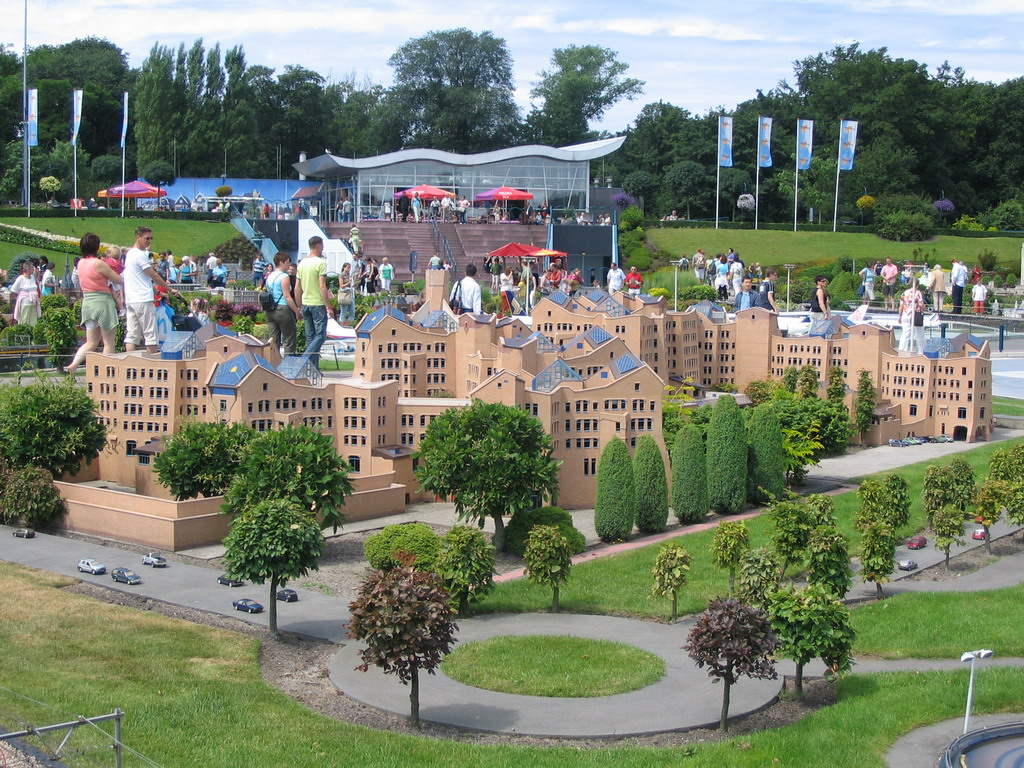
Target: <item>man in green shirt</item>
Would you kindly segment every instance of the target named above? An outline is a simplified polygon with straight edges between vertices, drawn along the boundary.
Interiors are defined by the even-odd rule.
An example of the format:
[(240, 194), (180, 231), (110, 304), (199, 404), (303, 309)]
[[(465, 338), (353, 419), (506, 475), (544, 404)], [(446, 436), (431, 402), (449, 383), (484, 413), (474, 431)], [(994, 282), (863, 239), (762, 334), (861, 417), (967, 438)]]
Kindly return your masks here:
[(330, 296), (326, 284), (326, 263), (322, 257), (323, 241), (321, 237), (315, 236), (309, 239), (309, 252), (298, 264), (295, 294), (296, 303), (300, 304), (304, 323), (307, 344), (304, 351), (314, 362), (319, 363), (319, 352), (326, 339), (327, 321), (332, 312), (329, 303)]
[(391, 285), (394, 275), (394, 267), (389, 261), (388, 257), (384, 256), (382, 260), (379, 271), (380, 276), (381, 288), (382, 292), (390, 292)]

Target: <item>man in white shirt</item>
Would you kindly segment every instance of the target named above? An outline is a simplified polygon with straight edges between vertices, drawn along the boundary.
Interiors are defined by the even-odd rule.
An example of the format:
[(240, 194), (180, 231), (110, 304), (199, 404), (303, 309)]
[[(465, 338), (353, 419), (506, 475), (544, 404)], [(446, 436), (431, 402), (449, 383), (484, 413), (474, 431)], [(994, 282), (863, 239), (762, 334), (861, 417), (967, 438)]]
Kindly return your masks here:
[(625, 280), (625, 274), (619, 267), (617, 263), (612, 263), (607, 278), (607, 290), (609, 294), (613, 294), (622, 290)]
[(450, 304), (454, 304), (457, 298), (463, 314), (469, 313), (478, 314), (482, 313), (482, 296), (480, 287), (475, 278), (478, 269), (475, 264), (471, 263), (465, 267), (465, 277), (455, 284), (450, 295)]
[(217, 257), (212, 251), (209, 255), (205, 265), (206, 269), (206, 281), (209, 286), (213, 276), (213, 271), (217, 264)]
[(125, 347), (127, 351), (134, 351), (144, 339), (147, 352), (154, 355), (159, 351), (154, 296), (154, 283), (167, 289), (169, 293), (181, 296), (158, 273), (152, 264), (149, 249), (153, 236), (150, 227), (140, 226), (136, 229), (136, 244), (127, 252), (123, 275), (126, 322)]
[(952, 265), (951, 274), (953, 314), (962, 314), (963, 295), (968, 277), (968, 270), (961, 260), (955, 259)]

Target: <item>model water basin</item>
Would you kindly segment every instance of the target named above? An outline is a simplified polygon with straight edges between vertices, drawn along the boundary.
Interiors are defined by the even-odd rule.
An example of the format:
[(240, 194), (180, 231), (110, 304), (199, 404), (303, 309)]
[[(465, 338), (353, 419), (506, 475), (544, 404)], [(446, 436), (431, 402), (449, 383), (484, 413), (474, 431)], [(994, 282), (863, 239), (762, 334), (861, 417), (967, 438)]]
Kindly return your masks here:
[(1017, 768), (1024, 768), (1024, 721), (994, 726), (970, 732), (960, 737), (951, 744), (940, 762), (942, 768)]

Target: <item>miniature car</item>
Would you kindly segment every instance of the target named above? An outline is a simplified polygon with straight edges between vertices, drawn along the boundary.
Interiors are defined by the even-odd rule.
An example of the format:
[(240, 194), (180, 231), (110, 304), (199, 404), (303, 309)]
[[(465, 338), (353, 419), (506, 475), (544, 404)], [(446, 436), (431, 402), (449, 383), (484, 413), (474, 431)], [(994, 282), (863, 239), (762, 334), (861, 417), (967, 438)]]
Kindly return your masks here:
[(904, 571), (910, 571), (918, 569), (918, 565), (915, 561), (907, 559), (898, 561), (897, 566), (898, 569)]
[(933, 442), (940, 443), (946, 443), (953, 442), (953, 438), (945, 435), (940, 435), (933, 438)]
[(904, 447), (904, 442), (899, 439), (890, 439), (887, 444), (891, 447)]
[(90, 573), (94, 575), (102, 574), (106, 572), (106, 566), (98, 561), (93, 559), (86, 558), (78, 561), (77, 568), (79, 572)]
[(221, 574), (217, 579), (218, 583), (224, 585), (231, 587), (240, 587), (245, 585), (244, 581), (235, 579), (230, 577), (225, 574)]
[(282, 589), (276, 592), (276, 599), (285, 602), (294, 602), (298, 601), (298, 596), (296, 591), (292, 589)]
[(974, 540), (979, 540), (984, 541), (986, 538), (985, 528), (976, 528), (972, 533), (971, 538)]
[(151, 566), (155, 568), (159, 568), (166, 567), (168, 561), (164, 557), (152, 552), (145, 554), (142, 558), (142, 564)]
[(927, 545), (927, 541), (926, 537), (919, 535), (909, 538), (906, 546), (908, 549), (915, 550), (923, 549)]
[(14, 531), (12, 535), (15, 537), (20, 538), (27, 539), (35, 537), (35, 533), (34, 529), (30, 528), (19, 528)]
[(263, 606), (259, 603), (251, 599), (245, 598), (234, 601), (232, 604), (235, 610), (247, 612), (251, 614), (260, 613), (264, 610)]
[(118, 567), (111, 570), (111, 576), (114, 581), (130, 585), (142, 584), (142, 579), (133, 570), (123, 567)]

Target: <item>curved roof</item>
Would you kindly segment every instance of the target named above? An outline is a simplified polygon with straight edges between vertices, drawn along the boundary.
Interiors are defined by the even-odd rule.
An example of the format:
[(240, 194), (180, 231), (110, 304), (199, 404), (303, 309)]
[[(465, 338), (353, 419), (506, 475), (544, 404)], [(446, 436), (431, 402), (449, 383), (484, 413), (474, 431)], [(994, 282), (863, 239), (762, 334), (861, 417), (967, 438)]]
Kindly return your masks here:
[(338, 157), (329, 153), (292, 165), (301, 174), (314, 177), (335, 176), (407, 162), (422, 160), (431, 160), (455, 166), (477, 166), (526, 157), (541, 157), (572, 162), (587, 161), (606, 156), (619, 148), (625, 140), (625, 135), (559, 148), (541, 145), (527, 145), (468, 155), (427, 148), (406, 149), (371, 157), (357, 158)]

